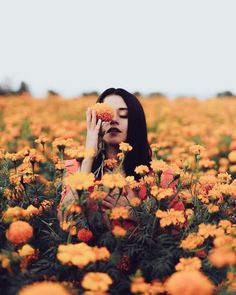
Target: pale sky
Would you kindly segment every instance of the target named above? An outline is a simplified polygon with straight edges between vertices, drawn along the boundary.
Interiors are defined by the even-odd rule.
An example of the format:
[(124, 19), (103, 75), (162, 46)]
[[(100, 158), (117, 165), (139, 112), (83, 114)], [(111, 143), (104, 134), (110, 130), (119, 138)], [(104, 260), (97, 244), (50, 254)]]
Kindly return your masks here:
[(197, 95), (201, 97), (208, 96), (224, 90), (229, 90), (236, 93), (236, 0), (99, 0), (0, 0), (0, 85), (9, 79), (13, 87), (17, 87), (22, 80), (28, 83), (34, 95), (42, 98), (50, 88), (70, 98), (83, 92), (96, 90), (100, 92), (109, 87), (121, 87), (131, 91), (139, 91), (146, 93), (157, 91), (172, 95)]

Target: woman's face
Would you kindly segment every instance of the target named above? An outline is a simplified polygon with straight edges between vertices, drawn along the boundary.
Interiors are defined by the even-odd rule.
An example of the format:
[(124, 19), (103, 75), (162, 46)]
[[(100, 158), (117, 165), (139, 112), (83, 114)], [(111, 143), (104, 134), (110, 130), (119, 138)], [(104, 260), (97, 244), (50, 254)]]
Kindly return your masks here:
[(125, 142), (127, 138), (128, 122), (128, 109), (126, 104), (121, 96), (117, 95), (110, 95), (106, 97), (105, 98), (103, 102), (111, 105), (115, 111), (115, 115), (112, 121), (108, 122), (104, 122), (102, 126), (102, 133), (104, 133), (103, 140), (108, 144), (112, 145), (116, 145), (122, 142)]

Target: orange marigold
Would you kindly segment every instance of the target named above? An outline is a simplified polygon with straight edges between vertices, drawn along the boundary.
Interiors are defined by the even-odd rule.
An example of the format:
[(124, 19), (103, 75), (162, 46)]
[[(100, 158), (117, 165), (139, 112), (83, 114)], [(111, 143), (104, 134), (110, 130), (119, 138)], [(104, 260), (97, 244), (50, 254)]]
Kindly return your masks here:
[(136, 167), (134, 171), (135, 171), (136, 175), (137, 174), (143, 175), (149, 172), (149, 170), (148, 166), (144, 165), (140, 165)]
[(110, 219), (117, 219), (121, 218), (126, 219), (129, 217), (129, 209), (126, 207), (124, 207), (120, 206), (122, 207), (118, 207), (112, 208), (112, 210), (110, 215)]
[(128, 152), (132, 150), (134, 148), (132, 146), (127, 143), (123, 142), (122, 141), (119, 145), (119, 150), (123, 152)]
[(106, 173), (107, 174), (104, 174), (101, 180), (101, 183), (106, 187), (112, 189), (116, 187), (121, 188), (123, 188), (126, 184), (126, 179), (119, 173), (110, 174)]
[(189, 258), (180, 258), (180, 259), (179, 263), (175, 266), (176, 271), (186, 271), (199, 270), (201, 267), (201, 260), (197, 257), (191, 257)]
[(86, 274), (82, 280), (81, 284), (84, 289), (88, 289), (89, 290), (98, 292), (103, 291), (103, 292), (108, 290), (110, 285), (113, 283), (112, 279), (107, 273), (97, 272), (90, 272)]
[(108, 122), (112, 120), (114, 116), (114, 110), (111, 106), (111, 105), (104, 103), (97, 103), (93, 105), (92, 104), (91, 109), (94, 109), (96, 112), (96, 117), (97, 119), (101, 119), (103, 121)]
[(171, 277), (167, 280), (166, 284), (166, 288), (168, 292), (168, 294), (173, 295), (205, 295), (209, 295), (213, 294), (214, 289), (214, 285), (212, 283), (205, 275), (198, 271), (180, 271), (171, 275)]
[(86, 190), (91, 186), (93, 186), (95, 178), (94, 174), (92, 173), (88, 173), (90, 174), (83, 172), (77, 172), (73, 174), (66, 177), (65, 180), (65, 184), (68, 185), (77, 190)]
[(83, 228), (84, 229), (80, 229), (77, 234), (78, 239), (83, 242), (87, 242), (91, 240), (93, 238), (93, 234), (90, 230)]
[(33, 230), (32, 226), (28, 223), (24, 221), (16, 221), (12, 223), (6, 233), (6, 238), (10, 241), (15, 244), (20, 244), (25, 242), (33, 236)]
[(48, 282), (44, 281), (46, 282), (37, 282), (27, 286), (23, 287), (18, 294), (19, 295), (62, 295), (69, 295), (72, 294), (68, 292), (64, 287), (64, 286), (59, 283), (55, 282)]
[(113, 230), (112, 231), (113, 234), (117, 237), (124, 237), (126, 235), (127, 231), (123, 228), (120, 226), (116, 226), (118, 225), (114, 226)]
[(156, 215), (157, 218), (160, 218), (160, 225), (161, 227), (165, 227), (173, 224), (174, 225), (178, 224), (179, 223), (184, 223), (185, 221), (184, 211), (180, 211), (172, 209), (168, 209), (167, 211), (157, 210)]

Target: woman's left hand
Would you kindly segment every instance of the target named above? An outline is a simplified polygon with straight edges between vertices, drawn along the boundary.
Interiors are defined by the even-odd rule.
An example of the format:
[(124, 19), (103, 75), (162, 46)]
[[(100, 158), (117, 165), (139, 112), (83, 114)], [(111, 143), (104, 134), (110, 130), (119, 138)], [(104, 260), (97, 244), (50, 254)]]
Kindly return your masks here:
[[(125, 206), (123, 207), (130, 206), (130, 200), (135, 197), (135, 195), (134, 191), (129, 188), (125, 188), (125, 192), (124, 193), (123, 191), (119, 197), (119, 190), (117, 187), (110, 192), (106, 198), (102, 201), (102, 205), (107, 209), (111, 209), (115, 207), (115, 206), (118, 207)], [(125, 196), (124, 194), (125, 193)]]

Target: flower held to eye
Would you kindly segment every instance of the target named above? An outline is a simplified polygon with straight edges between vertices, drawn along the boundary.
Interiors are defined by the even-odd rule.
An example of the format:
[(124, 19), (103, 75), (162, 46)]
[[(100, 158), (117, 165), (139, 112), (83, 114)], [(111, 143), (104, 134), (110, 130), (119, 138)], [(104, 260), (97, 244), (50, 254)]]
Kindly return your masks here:
[(96, 112), (96, 117), (97, 119), (101, 119), (103, 121), (108, 122), (112, 120), (114, 116), (114, 110), (109, 104), (103, 103), (97, 103), (93, 105), (92, 104), (91, 109), (94, 109)]

